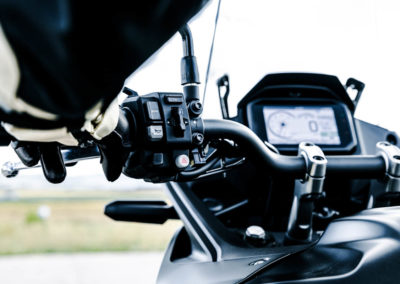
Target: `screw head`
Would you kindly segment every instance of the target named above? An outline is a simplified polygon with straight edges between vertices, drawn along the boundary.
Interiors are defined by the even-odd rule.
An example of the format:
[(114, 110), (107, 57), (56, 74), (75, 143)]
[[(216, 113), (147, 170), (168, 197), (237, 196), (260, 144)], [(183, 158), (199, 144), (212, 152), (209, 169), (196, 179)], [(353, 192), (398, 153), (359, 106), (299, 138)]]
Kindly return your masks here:
[(198, 145), (201, 145), (204, 141), (204, 135), (200, 133), (194, 133), (192, 137), (193, 142)]
[(200, 111), (202, 108), (202, 106), (201, 102), (197, 101), (198, 102), (195, 102), (193, 106), (195, 110)]
[(202, 103), (199, 101), (192, 101), (189, 106), (190, 110), (193, 114), (200, 115), (202, 111)]

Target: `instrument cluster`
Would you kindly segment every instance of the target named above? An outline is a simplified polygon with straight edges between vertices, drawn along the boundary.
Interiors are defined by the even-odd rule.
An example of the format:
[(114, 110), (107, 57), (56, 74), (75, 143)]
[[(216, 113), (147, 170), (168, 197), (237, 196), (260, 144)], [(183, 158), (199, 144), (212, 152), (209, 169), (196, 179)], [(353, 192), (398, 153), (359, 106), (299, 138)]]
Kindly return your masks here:
[(350, 99), (344, 87), (336, 77), (328, 75), (318, 74), (290, 73), (271, 74), (264, 77), (244, 98), (238, 105), (239, 118), (263, 140), (275, 146), (279, 151), (296, 154), (300, 143), (305, 142), (313, 143), (321, 147), (324, 152), (330, 154), (346, 154), (353, 153), (357, 146), (357, 135), (354, 124), (354, 104)]

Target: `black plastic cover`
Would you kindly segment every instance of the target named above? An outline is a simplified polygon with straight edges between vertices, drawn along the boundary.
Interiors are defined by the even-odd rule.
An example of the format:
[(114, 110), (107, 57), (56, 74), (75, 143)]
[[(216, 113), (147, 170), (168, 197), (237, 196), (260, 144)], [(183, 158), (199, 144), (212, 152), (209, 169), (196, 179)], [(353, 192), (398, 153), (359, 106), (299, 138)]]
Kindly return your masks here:
[(358, 283), (397, 283), (400, 276), (399, 264), (400, 254), (400, 207), (387, 207), (375, 209), (366, 210), (354, 215), (336, 220), (331, 223), (316, 246), (301, 253), (290, 256), (266, 268), (263, 273), (254, 276), (253, 280), (245, 283), (347, 283), (351, 284)]
[[(254, 100), (263, 94), (263, 90), (273, 87), (275, 90), (280, 89), (294, 89), (315, 88), (317, 92), (318, 97), (322, 94), (318, 94), (318, 90), (325, 89), (329, 95), (328, 99), (335, 99), (346, 104), (349, 109), (353, 114), (354, 110), (354, 105), (347, 93), (344, 87), (336, 76), (331, 75), (307, 73), (279, 73), (275, 74), (268, 74), (248, 92), (246, 96), (239, 102), (238, 109), (244, 109), (249, 102)], [(296, 93), (286, 93), (284, 94), (279, 94), (278, 98), (282, 98), (285, 96), (295, 98)]]

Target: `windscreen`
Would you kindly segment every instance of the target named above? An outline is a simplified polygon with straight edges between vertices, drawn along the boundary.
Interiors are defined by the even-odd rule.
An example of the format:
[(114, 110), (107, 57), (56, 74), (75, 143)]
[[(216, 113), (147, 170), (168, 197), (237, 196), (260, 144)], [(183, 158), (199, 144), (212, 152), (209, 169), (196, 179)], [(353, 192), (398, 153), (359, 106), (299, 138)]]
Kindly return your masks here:
[(293, 145), (302, 142), (310, 142), (321, 145), (340, 145), (340, 139), (334, 111), (331, 107), (309, 106), (303, 106), (299, 107), (295, 106), (265, 106), (263, 110), (266, 127), (268, 142), (279, 145)]

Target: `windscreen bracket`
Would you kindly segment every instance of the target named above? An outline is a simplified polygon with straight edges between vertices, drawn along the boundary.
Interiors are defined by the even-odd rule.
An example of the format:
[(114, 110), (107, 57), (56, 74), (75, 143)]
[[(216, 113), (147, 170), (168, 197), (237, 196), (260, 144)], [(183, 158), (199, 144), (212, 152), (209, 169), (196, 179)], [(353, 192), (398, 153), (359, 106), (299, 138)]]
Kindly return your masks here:
[[(228, 102), (228, 98), (230, 93), (230, 89), (229, 78), (226, 74), (217, 80), (217, 84), (220, 102), (221, 109), (223, 118), (225, 119), (229, 119), (230, 118), (229, 111)], [(223, 94), (223, 89), (225, 89), (225, 91)]]
[(353, 78), (349, 78), (346, 82), (345, 86), (346, 90), (346, 91), (350, 88), (355, 90), (358, 92), (353, 100), (354, 108), (355, 110), (357, 106), (362, 94), (365, 87), (365, 84), (362, 82)]

